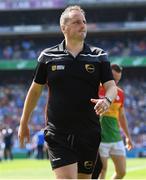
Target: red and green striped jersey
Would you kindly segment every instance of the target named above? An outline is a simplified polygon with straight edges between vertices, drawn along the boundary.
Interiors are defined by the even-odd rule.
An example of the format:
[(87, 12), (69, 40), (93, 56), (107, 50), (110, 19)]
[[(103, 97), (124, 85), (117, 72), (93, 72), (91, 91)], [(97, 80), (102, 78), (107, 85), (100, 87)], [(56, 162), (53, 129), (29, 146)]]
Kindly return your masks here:
[[(108, 111), (103, 114), (100, 119), (102, 131), (102, 142), (116, 142), (121, 140), (120, 130), (119, 125), (118, 119), (119, 119), (120, 108), (123, 107), (124, 103), (124, 94), (123, 90), (118, 87), (117, 86), (118, 91), (117, 96), (115, 100), (111, 105)], [(105, 91), (103, 87), (100, 87), (99, 90), (99, 96), (100, 98), (104, 97), (105, 93)]]

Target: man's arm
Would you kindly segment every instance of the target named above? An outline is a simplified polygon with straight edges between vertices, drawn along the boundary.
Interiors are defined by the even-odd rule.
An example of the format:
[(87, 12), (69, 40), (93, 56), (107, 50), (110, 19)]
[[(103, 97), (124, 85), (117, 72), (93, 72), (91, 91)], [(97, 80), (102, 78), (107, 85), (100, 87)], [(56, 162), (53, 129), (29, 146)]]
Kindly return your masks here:
[(114, 80), (110, 80), (110, 81), (104, 83), (103, 86), (105, 90), (105, 97), (109, 98), (109, 99), (112, 103), (115, 99), (117, 95), (117, 87)]
[(117, 95), (117, 87), (114, 80), (112, 80), (105, 82), (103, 85), (103, 86), (105, 90), (105, 97), (107, 98), (99, 99), (91, 99), (91, 102), (95, 103), (95, 104), (94, 108), (97, 115), (101, 115), (106, 111), (107, 111), (111, 104), (113, 102)]
[(34, 82), (32, 82), (32, 83), (27, 94), (24, 104), (23, 111), (20, 122), (19, 131), (18, 129), (18, 134), (20, 145), (21, 148), (22, 146), (23, 148), (24, 144), (25, 139), (28, 143), (30, 139), (30, 137), (28, 125), (28, 123), (30, 119), (30, 117), (34, 109), (35, 108), (42, 91), (44, 85), (41, 85)]
[(131, 150), (133, 147), (132, 139), (131, 138), (128, 128), (127, 120), (124, 107), (123, 106), (120, 110), (119, 121), (120, 125), (123, 130), (126, 137), (126, 145), (128, 150)]

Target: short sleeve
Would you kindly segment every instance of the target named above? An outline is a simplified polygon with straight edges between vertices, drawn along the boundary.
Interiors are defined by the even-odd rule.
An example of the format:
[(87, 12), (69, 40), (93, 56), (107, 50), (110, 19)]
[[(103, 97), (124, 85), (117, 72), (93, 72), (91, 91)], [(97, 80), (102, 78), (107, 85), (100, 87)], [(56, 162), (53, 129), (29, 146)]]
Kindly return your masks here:
[(43, 84), (41, 85), (46, 84), (47, 80), (47, 67), (46, 58), (44, 54), (44, 52), (43, 50), (38, 58), (38, 63), (34, 73), (34, 82), (38, 83), (39, 84)]
[(34, 82), (38, 83), (39, 84), (46, 84), (47, 80), (47, 65), (44, 63), (39, 62), (36, 68), (34, 75)]
[(102, 84), (108, 81), (113, 80), (114, 80), (111, 68), (110, 62), (106, 53), (104, 54), (104, 50), (103, 53), (104, 55), (102, 56), (100, 56), (101, 68), (101, 82)]

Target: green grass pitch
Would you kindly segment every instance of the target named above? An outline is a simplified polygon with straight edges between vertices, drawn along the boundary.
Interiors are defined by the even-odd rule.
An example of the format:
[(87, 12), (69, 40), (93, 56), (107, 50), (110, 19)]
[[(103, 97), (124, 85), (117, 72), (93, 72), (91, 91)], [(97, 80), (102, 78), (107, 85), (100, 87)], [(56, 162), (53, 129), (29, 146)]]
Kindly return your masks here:
[[(31, 180), (43, 180), (54, 179), (54, 176), (52, 170), (51, 172), (51, 168), (49, 160), (25, 160), (24, 159), (22, 160), (4, 161), (0, 162), (0, 180), (22, 180), (26, 179)], [(124, 179), (146, 179), (146, 158), (142, 158), (144, 159), (127, 159), (127, 174)], [(109, 160), (109, 166), (107, 175), (107, 179), (111, 179), (110, 178), (113, 173), (114, 169), (111, 160)]]

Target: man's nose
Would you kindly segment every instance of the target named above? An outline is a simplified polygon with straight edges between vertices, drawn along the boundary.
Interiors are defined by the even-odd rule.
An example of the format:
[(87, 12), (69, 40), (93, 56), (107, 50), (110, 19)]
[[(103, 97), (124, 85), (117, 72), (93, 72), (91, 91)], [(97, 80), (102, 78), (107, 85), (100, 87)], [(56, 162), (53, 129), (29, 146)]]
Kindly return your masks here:
[(80, 23), (81, 27), (85, 28), (86, 26), (86, 25), (83, 21)]

